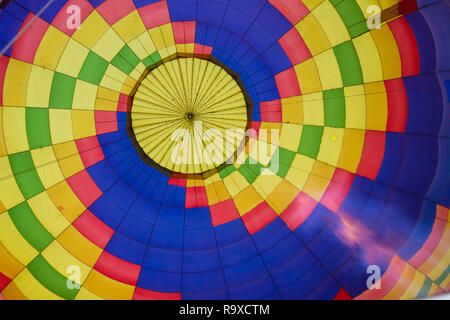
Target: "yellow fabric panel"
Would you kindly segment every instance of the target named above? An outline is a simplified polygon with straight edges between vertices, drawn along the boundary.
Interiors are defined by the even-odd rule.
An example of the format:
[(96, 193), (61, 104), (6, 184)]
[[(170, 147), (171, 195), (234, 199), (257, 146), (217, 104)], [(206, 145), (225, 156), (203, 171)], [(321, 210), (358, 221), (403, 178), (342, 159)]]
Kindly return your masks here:
[(11, 279), (15, 277), (25, 266), (21, 263), (5, 248), (1, 242), (0, 243), (0, 272), (4, 274), (6, 276)]
[(49, 104), (50, 95), (54, 72), (50, 70), (34, 65), (32, 67), (28, 84), (26, 99), (26, 107), (38, 107), (47, 108)]
[(107, 67), (105, 74), (100, 83), (101, 87), (107, 88), (114, 91), (119, 92), (120, 92), (128, 76), (116, 67), (111, 64)]
[(36, 53), (34, 61), (34, 64), (44, 67), (51, 70), (55, 70), (66, 46), (69, 40), (68, 36), (58, 29), (50, 25), (41, 41)]
[(416, 271), (413, 280), (403, 295), (401, 295), (399, 299), (402, 300), (411, 300), (416, 298), (421, 289), (426, 278), (421, 272)]
[(402, 77), (401, 62), (400, 56), (397, 44), (393, 35), (390, 29), (386, 23), (379, 29), (374, 29), (370, 31), (378, 49), (381, 60), (382, 67), (384, 80), (394, 79)]
[(73, 226), (69, 226), (65, 231), (58, 236), (57, 240), (69, 253), (82, 262), (88, 266), (93, 267), (97, 261), (101, 254), (103, 250), (98, 247), (76, 230)]
[(63, 299), (50, 291), (36, 280), (30, 272), (25, 268), (14, 280), (14, 282), (22, 293), (30, 300), (61, 300)]
[(340, 88), (343, 86), (340, 72), (338, 64), (333, 50), (330, 49), (314, 57), (318, 71), (323, 90), (327, 90), (331, 89)]
[(337, 166), (337, 165), (341, 152), (342, 143), (344, 135), (344, 128), (337, 128), (325, 127), (319, 152), (317, 159), (318, 160), (328, 164), (332, 166)]
[[(68, 268), (72, 266), (76, 266), (80, 268), (80, 282), (77, 284), (83, 284), (88, 275), (92, 268), (91, 268), (76, 258), (63, 247), (55, 239), (42, 253), (42, 255), (49, 264), (62, 275), (69, 278)], [(75, 282), (75, 278), (73, 281)]]
[(239, 193), (249, 185), (249, 184), (245, 178), (238, 171), (234, 171), (233, 173), (223, 179), (223, 182), (229, 194), (233, 197)]
[(120, 91), (120, 93), (127, 95), (131, 95), (130, 94), (135, 86), (137, 82), (136, 80), (128, 76), (125, 81), (125, 82), (122, 87)]
[(383, 10), (391, 7), (397, 4), (398, 4), (399, 0), (378, 0), (381, 6), (381, 7)]
[(64, 177), (59, 166), (54, 153), (53, 148), (50, 146), (46, 147), (37, 149), (31, 151), (31, 155), (40, 179), (46, 189), (51, 187), (63, 180), (64, 180)]
[(346, 170), (353, 173), (356, 173), (361, 157), (364, 144), (365, 131), (357, 129), (345, 129), (342, 145), (342, 149), (338, 164), (338, 167)]
[[(148, 57), (151, 53), (152, 52), (148, 52), (142, 43), (140, 39), (140, 37), (138, 37), (136, 38), (130, 42), (127, 43), (127, 44), (130, 48), (137, 56), (140, 60), (143, 60)], [(148, 33), (146, 31), (144, 34), (148, 35)]]
[(94, 112), (90, 110), (72, 110), (72, 122), (74, 135), (74, 139), (83, 139), (81, 138), (91, 137), (96, 135), (95, 118)]
[(372, 13), (368, 13), (367, 10), (368, 7), (374, 5), (380, 7), (380, 12), (381, 10), (380, 4), (378, 0), (356, 0), (357, 3), (361, 10), (363, 14), (366, 19), (370, 16), (372, 15)]
[(211, 184), (206, 185), (205, 189), (206, 189), (209, 204), (212, 205), (216, 203), (224, 201), (230, 199), (230, 196), (227, 190), (227, 189), (222, 181), (218, 181)]
[(285, 178), (285, 179), (301, 190), (304, 186), (308, 179), (310, 173), (314, 165), (315, 160), (308, 157), (297, 153)]
[(72, 222), (85, 211), (85, 207), (74, 193), (66, 181), (64, 180), (58, 184), (46, 190), (48, 194), (55, 206), (69, 222)]
[(135, 10), (120, 20), (112, 26), (119, 36), (123, 39), (126, 44), (137, 37), (137, 36), (146, 31), (146, 27), (145, 27), (139, 14), (137, 10)]
[(58, 158), (59, 165), (65, 177), (67, 178), (83, 170), (84, 168), (83, 164), (79, 155), (77, 147), (73, 141), (70, 141), (65, 143), (59, 144), (53, 146), (55, 153), (57, 160)]
[(243, 190), (233, 198), (236, 207), (241, 216), (242, 216), (247, 213), (254, 208), (264, 200), (259, 194), (253, 187), (249, 185), (248, 187)]
[(302, 0), (303, 4), (311, 11), (321, 3), (325, 1), (326, 0)]
[(314, 56), (332, 47), (331, 46), (330, 42), (326, 35), (321, 26), (313, 14), (309, 14), (305, 17), (295, 26), (298, 31), (305, 42), (311, 53)]
[(141, 62), (139, 62), (139, 63), (135, 68), (130, 74), (127, 78), (127, 79), (129, 82), (128, 78), (130, 78), (136, 81), (136, 82), (139, 81), (139, 80), (146, 68), (144, 64)]
[(337, 45), (350, 39), (347, 29), (341, 18), (332, 4), (328, 1), (324, 1), (314, 9), (311, 13), (318, 21), (330, 42), (331, 46), (333, 47)]
[(95, 110), (112, 111), (116, 111), (117, 109), (118, 102), (119, 98), (119, 92), (103, 87), (99, 87), (98, 90), (96, 99)]
[(82, 44), (89, 49), (92, 49), (98, 41), (110, 27), (109, 25), (101, 16), (96, 10), (93, 10), (87, 18), (83, 22), (81, 25), (81, 28), (77, 29), (73, 35), (72, 38), (78, 41)]
[(93, 47), (92, 50), (107, 61), (110, 62), (117, 54), (121, 50), (125, 43), (113, 29), (109, 28)]
[[(256, 141), (252, 139), (253, 146), (258, 146), (251, 150), (250, 151), (249, 156), (254, 159), (258, 161), (261, 165), (266, 166), (269, 164), (278, 146), (278, 143), (277, 145), (269, 144), (261, 140), (260, 141)], [(270, 135), (270, 131), (268, 134)]]
[(1, 293), (4, 297), (5, 299), (10, 300), (29, 300), (25, 296), (16, 285), (14, 282), (10, 282), (8, 285)]
[(253, 183), (252, 185), (257, 192), (261, 195), (263, 199), (266, 199), (268, 195), (272, 192), (283, 179), (279, 176), (275, 174), (268, 169), (265, 169), (257, 178)]
[(49, 233), (56, 237), (70, 224), (65, 218), (59, 211), (51, 200), (45, 191), (41, 193), (28, 200), (28, 203), (33, 212), (36, 217)]
[(71, 110), (57, 109), (49, 109), (49, 118), (51, 137), (53, 143), (56, 144), (65, 142), (70, 141), (74, 139), (73, 135), (71, 114)]
[(301, 95), (292, 97), (281, 99), (282, 107), (282, 123), (290, 123), (303, 124), (303, 101)]
[(315, 62), (314, 58), (311, 58), (295, 66), (295, 69), (298, 81), (299, 82), (301, 91), (303, 95), (305, 94), (322, 91), (322, 88), (320, 80), (319, 75)]
[(318, 93), (313, 93), (303, 96), (303, 105), (304, 125), (311, 125), (324, 126), (324, 106), (323, 97), (321, 92), (316, 92)]
[(147, 31), (136, 38), (138, 39), (140, 44), (144, 47), (148, 54), (149, 55), (156, 51), (157, 49), (155, 45), (152, 40), (148, 31)]
[(5, 143), (7, 148), (8, 154), (12, 154), (25, 151), (29, 149), (28, 140), (26, 132), (25, 108), (21, 107), (3, 107), (3, 126)]
[(0, 106), (0, 157), (4, 156), (8, 154), (6, 147), (6, 143), (4, 138), (3, 119), (3, 106)]
[(158, 50), (160, 54), (161, 58), (165, 58), (175, 53), (176, 53), (176, 47), (171, 24), (169, 23), (149, 30), (149, 33), (153, 42), (155, 46)]
[(207, 195), (208, 203), (210, 206), (220, 202), (218, 191), (217, 189), (221, 187), (225, 189), (225, 185), (224, 187), (223, 183), (220, 183), (221, 186), (216, 186), (217, 182), (213, 182), (215, 183), (208, 184), (205, 186), (205, 190)]
[(373, 130), (386, 131), (386, 127), (388, 114), (387, 97), (384, 82), (377, 82), (373, 83), (364, 84), (366, 95), (366, 108), (367, 106), (366, 117), (367, 120), (366, 125), (366, 130)]
[(98, 88), (96, 85), (77, 79), (75, 89), (73, 102), (72, 109), (94, 110), (96, 97)]
[(383, 70), (379, 53), (377, 47), (371, 34), (369, 33), (365, 33), (357, 37), (352, 40), (359, 59), (362, 71), (363, 77), (365, 83), (379, 81), (383, 80)]
[(344, 92), (346, 107), (346, 128), (362, 129), (366, 129), (366, 103), (364, 87), (363, 85), (356, 85), (358, 86), (345, 87)]
[(334, 173), (335, 168), (319, 161), (316, 161), (314, 165), (310, 175), (303, 189), (303, 191), (312, 198), (316, 200), (316, 201), (320, 201), (328, 186)]
[(21, 203), (25, 200), (18, 186), (11, 169), (9, 159), (6, 155), (5, 157), (0, 157), (0, 200), (3, 204), (6, 209), (9, 209)]
[(81, 287), (81, 288), (76, 297), (75, 296), (75, 300), (105, 300), (101, 298), (94, 294), (84, 287)]
[(135, 287), (130, 285), (119, 282), (107, 277), (100, 273), (95, 270), (92, 270), (87, 279), (84, 285), (87, 289), (96, 295), (102, 298), (109, 300), (130, 300), (132, 299)]
[(281, 130), (280, 142), (280, 146), (291, 151), (296, 152), (298, 151), (303, 126), (301, 125), (284, 123)]
[(6, 71), (4, 79), (3, 90), (3, 106), (26, 106), (27, 92), (27, 86), (32, 68), (32, 65), (12, 58), (9, 61)]
[(391, 290), (390, 290), (388, 294), (383, 297), (383, 300), (398, 300), (408, 287), (414, 277), (416, 270), (408, 264), (406, 264), (404, 269), (398, 281)]
[(433, 253), (431, 257), (431, 261), (440, 262), (436, 266), (428, 275), (434, 281), (438, 279), (446, 270), (449, 265), (450, 261), (450, 253), (448, 249), (449, 247), (449, 240), (448, 242), (449, 236), (440, 238), (441, 239), (437, 247)]
[(78, 42), (70, 38), (58, 64), (56, 70), (58, 72), (66, 74), (75, 78), (77, 77), (82, 67), (89, 52), (89, 50)]
[(0, 215), (0, 230), (2, 231), (0, 234), (0, 241), (9, 252), (13, 252), (15, 257), (18, 261), (24, 265), (28, 265), (38, 254), (38, 251), (27, 242), (19, 232), (16, 228), (9, 215), (9, 213), (4, 213)]
[(268, 204), (273, 208), (276, 213), (280, 215), (295, 199), (299, 192), (299, 190), (286, 180), (282, 180), (276, 187), (268, 196), (267, 199)]

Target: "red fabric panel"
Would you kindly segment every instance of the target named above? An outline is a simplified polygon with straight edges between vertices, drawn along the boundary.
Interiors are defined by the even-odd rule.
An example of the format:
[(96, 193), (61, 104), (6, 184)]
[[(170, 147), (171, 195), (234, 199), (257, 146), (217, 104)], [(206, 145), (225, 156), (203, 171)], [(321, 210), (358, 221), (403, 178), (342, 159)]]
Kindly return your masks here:
[(307, 46), (299, 33), (296, 28), (292, 28), (291, 30), (287, 32), (284, 36), (279, 39), (279, 42), (285, 52), (293, 65), (296, 65), (308, 59), (312, 56)]
[(133, 300), (181, 300), (181, 293), (168, 293), (152, 291), (137, 287), (136, 287), (133, 298)]
[(136, 9), (132, 0), (122, 0), (120, 1), (106, 1), (96, 8), (96, 9), (100, 14), (108, 23), (109, 25), (113, 25), (127, 15)]
[(364, 145), (361, 160), (358, 167), (357, 172), (358, 175), (374, 180), (376, 177), (381, 166), (383, 160), (385, 148), (385, 132), (371, 131), (366, 131)]
[(123, 260), (117, 257), (106, 251), (103, 251), (94, 268), (96, 270), (108, 277), (116, 280), (120, 282), (135, 286), (138, 280), (141, 267), (137, 265)]
[(113, 230), (105, 224), (92, 213), (88, 209), (73, 222), (73, 226), (90, 241), (100, 247), (105, 248), (110, 239), (114, 233), (114, 230)]
[(301, 0), (270, 0), (268, 1), (281, 12), (293, 25), (297, 24), (298, 22), (310, 12), (306, 6), (305, 6)]
[(290, 68), (276, 75), (275, 79), (279, 93), (281, 98), (286, 98), (301, 95), (301, 93), (296, 73), (294, 68)]
[[(13, 58), (30, 63), (32, 64), (35, 58), (36, 53), (39, 46), (49, 26), (49, 24), (40, 18), (38, 17), (24, 32), (14, 43), (12, 47), (11, 56)], [(27, 17), (23, 23), (21, 28), (19, 32), (33, 19), (34, 16), (31, 12)]]
[(387, 93), (388, 107), (388, 117), (387, 126), (386, 130), (392, 132), (399, 132), (404, 133), (405, 131), (407, 120), (407, 97), (403, 80), (402, 79), (386, 80), (385, 85)]
[(78, 150), (82, 161), (86, 169), (87, 168), (105, 159), (102, 149), (98, 140), (97, 136), (94, 136), (74, 141), (75, 142)]
[[(77, 29), (69, 29), (67, 26), (67, 20), (70, 16), (67, 10), (70, 6), (75, 5), (80, 8), (80, 26), (86, 18), (90, 15), (94, 8), (92, 6), (88, 1), (84, 0), (69, 0), (58, 13), (52, 23), (53, 27), (54, 26), (69, 36), (72, 36)], [(73, 11), (69, 11), (71, 15)]]
[(213, 226), (215, 227), (219, 225), (225, 224), (236, 219), (240, 217), (240, 215), (238, 212), (232, 199), (227, 200), (210, 206), (211, 215)]
[(84, 170), (66, 180), (80, 200), (87, 208), (93, 203), (102, 195), (102, 191), (100, 190), (86, 170)]
[(155, 3), (150, 4), (146, 6), (139, 8), (138, 11), (147, 29), (150, 29), (162, 25), (166, 24), (171, 22), (169, 14), (168, 6), (167, 5), (167, 1), (163, 0)]
[(281, 218), (291, 230), (295, 230), (299, 226), (308, 218), (315, 208), (317, 204), (317, 202), (306, 194), (301, 192), (297, 197), (280, 216)]
[(268, 224), (278, 217), (278, 216), (275, 212), (266, 202), (263, 202), (243, 216), (242, 219), (248, 231), (251, 235), (257, 232), (263, 228)]
[(391, 30), (397, 43), (401, 59), (402, 65), (402, 76), (406, 77), (420, 74), (420, 60), (418, 48), (416, 39), (412, 30), (408, 23), (404, 17), (400, 17), (388, 23)]

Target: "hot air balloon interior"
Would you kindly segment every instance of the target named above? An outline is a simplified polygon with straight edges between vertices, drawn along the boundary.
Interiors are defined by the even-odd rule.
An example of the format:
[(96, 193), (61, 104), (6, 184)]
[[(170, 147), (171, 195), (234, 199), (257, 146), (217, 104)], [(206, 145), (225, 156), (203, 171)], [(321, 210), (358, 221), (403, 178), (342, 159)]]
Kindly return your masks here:
[(450, 292), (450, 40), (450, 4), (443, 0), (2, 0), (0, 10), (0, 300), (94, 299), (117, 300), (246, 300), (417, 299)]

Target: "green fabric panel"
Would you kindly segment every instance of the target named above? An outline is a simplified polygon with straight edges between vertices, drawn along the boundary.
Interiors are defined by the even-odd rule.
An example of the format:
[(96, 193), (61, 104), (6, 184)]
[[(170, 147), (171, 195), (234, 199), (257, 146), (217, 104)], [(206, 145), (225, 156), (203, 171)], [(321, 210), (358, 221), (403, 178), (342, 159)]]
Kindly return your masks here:
[(343, 87), (338, 89), (324, 91), (323, 94), (325, 114), (325, 126), (332, 127), (345, 128), (346, 113), (345, 104), (345, 99)]
[(295, 157), (295, 153), (289, 150), (280, 147), (278, 150), (279, 154), (279, 168), (277, 174), (284, 179), (288, 172), (292, 162), (293, 161)]
[(261, 170), (263, 167), (261, 164), (257, 163), (255, 164), (244, 164), (240, 166), (238, 170), (246, 179), (250, 184), (254, 182), (260, 174)]
[(299, 153), (310, 157), (311, 158), (316, 159), (319, 151), (323, 133), (324, 131), (324, 127), (318, 126), (304, 125), (301, 138), (299, 149)]
[(348, 86), (358, 85), (363, 83), (363, 77), (360, 62), (353, 44), (352, 41), (347, 41), (333, 48), (334, 52), (336, 56), (342, 77), (343, 85)]
[(33, 213), (27, 202), (23, 202), (23, 203), (9, 210), (9, 212), (11, 219), (18, 230), (22, 235), (36, 250), (40, 252), (44, 250), (54, 239), (54, 238), (47, 230), (39, 221)]
[(353, 38), (358, 36), (363, 33), (368, 31), (365, 18), (359, 6), (355, 0), (346, 0), (342, 1), (335, 5), (337, 11), (341, 17), (348, 30), (351, 37)]
[(69, 300), (73, 300), (78, 293), (79, 289), (69, 289), (67, 285), (67, 278), (62, 275), (49, 264), (42, 255), (38, 255), (27, 267), (27, 268), (36, 279), (45, 287), (54, 293), (62, 298)]
[(235, 165), (229, 165), (223, 169), (219, 172), (220, 177), (223, 179), (228, 176), (236, 170), (237, 169), (233, 166)]
[(119, 52), (111, 62), (112, 64), (122, 71), (127, 74), (130, 74), (140, 62), (140, 60), (134, 53), (126, 44)]
[(431, 279), (427, 278), (426, 278), (417, 296), (418, 297), (423, 297), (427, 296), (429, 291), (430, 291), (432, 284), (432, 283)]
[(40, 108), (26, 108), (26, 125), (28, 141), (30, 149), (35, 149), (44, 147), (52, 145), (50, 130), (49, 121), (49, 113), (48, 109)]
[(143, 60), (143, 63), (148, 67), (162, 60), (160, 56), (158, 51), (156, 51)]
[(16, 180), (18, 185), (24, 196), (27, 199), (31, 198), (36, 195), (44, 191), (45, 189), (38, 175), (32, 159), (30, 151), (25, 151), (25, 152), (9, 155), (10, 164)]
[(71, 109), (72, 105), (75, 88), (76, 83), (76, 79), (66, 75), (56, 72), (55, 71), (54, 77), (52, 83), (49, 106), (50, 108)]
[(78, 76), (79, 79), (93, 84), (95, 85), (99, 85), (105, 73), (108, 66), (108, 62), (94, 52), (90, 51), (86, 59)]
[(434, 281), (438, 284), (441, 285), (441, 284), (447, 277), (450, 271), (450, 266), (447, 266), (446, 270)]

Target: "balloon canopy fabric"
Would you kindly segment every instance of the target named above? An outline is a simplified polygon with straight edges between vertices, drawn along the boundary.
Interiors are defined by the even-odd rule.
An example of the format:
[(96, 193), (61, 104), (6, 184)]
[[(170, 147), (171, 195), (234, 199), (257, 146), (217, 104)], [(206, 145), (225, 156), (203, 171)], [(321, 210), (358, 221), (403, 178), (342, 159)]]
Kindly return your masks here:
[[(443, 0), (12, 0), (0, 1), (0, 299), (413, 299), (450, 291), (450, 198), (449, 53), (450, 5)], [(186, 138), (188, 150), (195, 149), (198, 136), (210, 139), (199, 150), (217, 147), (204, 161), (172, 163), (171, 153), (180, 138)], [(236, 143), (219, 142), (232, 129), (237, 132)], [(199, 154), (187, 151), (180, 157), (196, 158)], [(230, 144), (233, 162), (224, 152)]]

